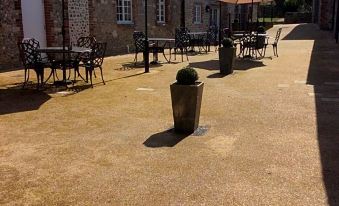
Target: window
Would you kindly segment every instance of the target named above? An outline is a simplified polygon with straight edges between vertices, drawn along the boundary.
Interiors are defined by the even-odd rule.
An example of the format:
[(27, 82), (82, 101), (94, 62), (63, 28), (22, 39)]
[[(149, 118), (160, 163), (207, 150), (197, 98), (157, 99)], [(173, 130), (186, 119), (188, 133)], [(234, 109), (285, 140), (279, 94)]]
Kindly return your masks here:
[(196, 24), (199, 24), (203, 22), (201, 21), (202, 19), (201, 5), (195, 5), (194, 8), (194, 18), (193, 22)]
[(158, 4), (157, 17), (157, 22), (160, 23), (165, 23), (165, 0), (158, 0)]
[(211, 25), (218, 25), (219, 23), (218, 19), (219, 19), (218, 13), (218, 9), (212, 9), (211, 16)]
[(132, 23), (132, 0), (117, 0), (117, 22), (120, 24), (128, 24)]

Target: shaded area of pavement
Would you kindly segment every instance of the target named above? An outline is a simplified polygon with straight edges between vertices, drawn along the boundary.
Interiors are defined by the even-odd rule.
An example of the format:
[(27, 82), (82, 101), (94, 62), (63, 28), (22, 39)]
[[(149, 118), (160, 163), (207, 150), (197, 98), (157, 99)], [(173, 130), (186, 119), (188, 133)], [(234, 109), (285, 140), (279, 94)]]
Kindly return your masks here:
[[(257, 60), (241, 59), (236, 58), (234, 64), (234, 70), (242, 70), (244, 71), (261, 67), (263, 67), (266, 65), (261, 61)], [(219, 60), (215, 59), (216, 60), (210, 60), (202, 62), (195, 62), (188, 64), (192, 67), (200, 69), (213, 70), (219, 70)]]
[(183, 140), (184, 139), (190, 135), (188, 134), (181, 134), (175, 133), (174, 129), (170, 129), (163, 132), (158, 133), (151, 136), (143, 143), (146, 147), (150, 147), (154, 148), (161, 147), (173, 147)]
[(327, 194), (329, 205), (334, 206), (339, 205), (339, 109), (339, 63), (338, 59), (339, 55), (339, 48), (332, 38), (330, 38), (328, 33), (324, 32), (313, 32), (316, 30), (315, 25), (309, 24), (304, 24), (296, 27), (283, 39), (286, 40), (314, 40), (314, 45), (312, 51), (307, 80), (307, 84), (314, 86), (314, 92), (316, 108), (318, 138), (322, 167), (323, 176)]
[(41, 91), (29, 90), (22, 90), (21, 87), (20, 88), (16, 88), (0, 89), (0, 115), (15, 113), (30, 111), (37, 110), (41, 107), (40, 106), (47, 102), (51, 97), (47, 94)]
[[(319, 68), (335, 72), (338, 63), (324, 56), (337, 47), (324, 34), (313, 26), (305, 26), (305, 37), (312, 31), (320, 43), (315, 47), (313, 38), (294, 40), (302, 37), (302, 28), (295, 25), (276, 25), (268, 33), (273, 37), (279, 26), (283, 27), (283, 41), (279, 42), (279, 58), (262, 59), (262, 66), (236, 72), (224, 78), (218, 78), (215, 63), (201, 66), (201, 62), (209, 62), (218, 59), (216, 52), (190, 57), (190, 63), (194, 65), (205, 84), (200, 120), (202, 127), (198, 133), (186, 137), (172, 134), (173, 121), (169, 86), (175, 79), (177, 71), (189, 63), (178, 60), (176, 64), (165, 64), (161, 67), (151, 69), (151, 73), (143, 74), (143, 68), (121, 69), (124, 63), (133, 61), (134, 55), (128, 55), (106, 58), (104, 64), (104, 78), (108, 84), (102, 85), (99, 77), (94, 80), (97, 84), (93, 89), (75, 88), (82, 92), (64, 96), (49, 90), (43, 91), (52, 98), (36, 98), (35, 91), (26, 90), (12, 95), (11, 103), (15, 105), (32, 95), (35, 106), (12, 112), (8, 107), (0, 119), (0, 204), (15, 205), (195, 205), (321, 205), (336, 204), (336, 167), (337, 129), (333, 123), (338, 121), (335, 106), (338, 88), (326, 81), (336, 81), (334, 74), (318, 77)], [(22, 82), (23, 71), (0, 73), (0, 86)], [(321, 93), (323, 98), (317, 95), (317, 91)], [(267, 54), (274, 55), (268, 49)], [(298, 31), (297, 38), (293, 31)]]

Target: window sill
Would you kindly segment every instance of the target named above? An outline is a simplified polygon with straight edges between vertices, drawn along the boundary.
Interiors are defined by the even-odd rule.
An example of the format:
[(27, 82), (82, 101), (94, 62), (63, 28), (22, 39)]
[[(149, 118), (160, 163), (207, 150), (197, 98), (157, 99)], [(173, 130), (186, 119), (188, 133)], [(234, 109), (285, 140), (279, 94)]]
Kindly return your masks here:
[(134, 25), (134, 23), (132, 22), (119, 22), (118, 20), (117, 24), (120, 25)]
[(156, 26), (166, 26), (166, 23), (164, 22), (158, 22), (157, 21)]

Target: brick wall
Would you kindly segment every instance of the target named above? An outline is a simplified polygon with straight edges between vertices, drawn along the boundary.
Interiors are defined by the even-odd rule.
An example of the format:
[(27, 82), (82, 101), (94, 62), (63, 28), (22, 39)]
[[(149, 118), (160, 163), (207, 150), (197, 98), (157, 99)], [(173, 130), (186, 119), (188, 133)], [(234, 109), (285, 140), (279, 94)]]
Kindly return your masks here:
[(22, 25), (21, 0), (1, 0), (0, 7), (0, 12), (1, 16), (0, 21), (0, 54), (1, 52), (0, 59), (0, 71), (6, 69), (10, 67), (15, 67), (20, 66), (19, 52), (18, 51), (17, 42), (23, 38), (23, 30)]
[[(62, 45), (62, 1), (60, 0), (44, 0), (45, 18), (46, 29), (46, 33), (47, 45), (50, 46), (58, 46)], [(66, 38), (66, 43), (68, 43), (70, 38), (69, 35), (68, 11), (67, 9), (68, 7), (68, 0), (65, 0), (65, 16)]]
[[(117, 24), (116, 0), (110, 0), (100, 1), (90, 0), (89, 4), (91, 12), (90, 18), (91, 32), (97, 39), (99, 41), (107, 42), (107, 54), (110, 55), (123, 53), (127, 53), (129, 46), (132, 50), (134, 46), (132, 33), (137, 30), (144, 31), (144, 8), (143, 1), (137, 0), (133, 0), (132, 4), (133, 6), (133, 24)], [(164, 25), (156, 23), (156, 10), (157, 0), (148, 0), (148, 19), (149, 37), (174, 37), (174, 28), (180, 25), (180, 0), (166, 0), (167, 5), (166, 14), (177, 14), (171, 16), (167, 15), (166, 23)], [(179, 11), (178, 15), (175, 11)]]

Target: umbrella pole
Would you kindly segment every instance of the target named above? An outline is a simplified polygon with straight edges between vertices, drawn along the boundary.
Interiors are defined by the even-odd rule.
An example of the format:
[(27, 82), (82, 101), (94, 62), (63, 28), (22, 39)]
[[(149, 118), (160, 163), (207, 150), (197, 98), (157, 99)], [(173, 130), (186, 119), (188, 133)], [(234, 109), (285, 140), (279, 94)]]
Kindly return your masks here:
[[(62, 37), (63, 45), (63, 49), (64, 51), (66, 46), (65, 43), (66, 45), (65, 34), (66, 36), (65, 27), (65, 0), (62, 0)], [(63, 62), (62, 60), (63, 64), (62, 66), (63, 68), (63, 81), (66, 82), (66, 69), (65, 58), (65, 54), (63, 51)]]
[(221, 34), (222, 36), (221, 28), (222, 24), (221, 23), (222, 17), (221, 19), (222, 15), (222, 4), (223, 3), (219, 2), (219, 48), (221, 45), (221, 39), (222, 41), (221, 37), (222, 39)]
[(185, 28), (185, 0), (182, 0), (181, 3), (181, 28)]
[(145, 15), (144, 13), (145, 17), (145, 44), (144, 59), (145, 73), (149, 73), (149, 50), (148, 33), (148, 17), (147, 13), (148, 13), (147, 9), (148, 5), (148, 0), (145, 0), (145, 9), (144, 7)]

